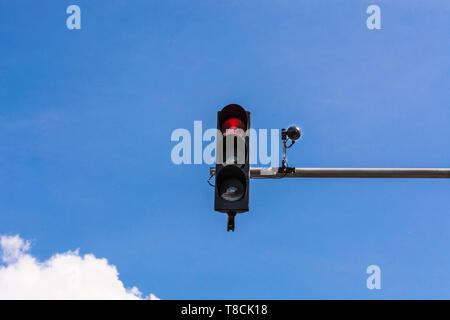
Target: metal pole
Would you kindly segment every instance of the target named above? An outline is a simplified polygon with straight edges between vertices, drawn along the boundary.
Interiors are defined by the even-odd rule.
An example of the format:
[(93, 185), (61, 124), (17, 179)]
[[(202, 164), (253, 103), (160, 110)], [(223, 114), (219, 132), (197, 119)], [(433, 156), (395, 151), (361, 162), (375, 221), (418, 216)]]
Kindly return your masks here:
[(450, 168), (250, 168), (250, 178), (264, 178), (268, 179), (273, 178), (450, 178)]

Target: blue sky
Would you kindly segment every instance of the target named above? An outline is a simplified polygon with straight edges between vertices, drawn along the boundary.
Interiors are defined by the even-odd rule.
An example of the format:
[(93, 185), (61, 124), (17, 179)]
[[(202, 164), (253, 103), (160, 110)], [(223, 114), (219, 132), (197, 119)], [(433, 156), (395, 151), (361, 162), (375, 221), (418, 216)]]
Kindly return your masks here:
[[(208, 165), (174, 165), (170, 158), (172, 130), (179, 128), (193, 129), (193, 120), (202, 120), (204, 128), (214, 127), (218, 109), (230, 103), (239, 103), (251, 111), (253, 128), (282, 128), (294, 123), (303, 129), (303, 137), (288, 154), (290, 165), (309, 167), (450, 167), (450, 3), (443, 1), (135, 1), (0, 1), (0, 234), (16, 234), (33, 241), (32, 253), (43, 261), (57, 252), (77, 249), (106, 259), (117, 267), (124, 284), (166, 299), (335, 299), (450, 298), (450, 201), (450, 180), (335, 180), (331, 179), (251, 180), (250, 212), (237, 217), (236, 233), (226, 232), (226, 216), (213, 211), (213, 189), (207, 185)], [(66, 7), (72, 4), (81, 6), (82, 30), (66, 29)], [(366, 267), (372, 264), (381, 266), (382, 290), (366, 289)], [(366, 8), (371, 4), (380, 5), (382, 30), (368, 30)]]

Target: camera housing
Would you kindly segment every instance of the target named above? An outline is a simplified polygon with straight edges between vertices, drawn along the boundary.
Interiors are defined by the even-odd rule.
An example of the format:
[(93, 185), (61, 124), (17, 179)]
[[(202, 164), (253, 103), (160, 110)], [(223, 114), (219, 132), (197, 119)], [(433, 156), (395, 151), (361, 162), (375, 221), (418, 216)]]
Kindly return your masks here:
[(290, 140), (294, 141), (298, 140), (301, 136), (301, 131), (299, 127), (295, 126), (290, 126), (287, 131), (287, 136), (288, 136)]

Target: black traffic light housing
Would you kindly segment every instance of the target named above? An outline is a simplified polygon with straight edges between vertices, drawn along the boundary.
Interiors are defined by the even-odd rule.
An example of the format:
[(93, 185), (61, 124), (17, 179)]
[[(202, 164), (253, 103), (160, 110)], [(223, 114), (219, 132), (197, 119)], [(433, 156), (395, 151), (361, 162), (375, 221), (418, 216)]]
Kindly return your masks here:
[(250, 136), (250, 112), (245, 110), (242, 106), (235, 104), (231, 104), (226, 106), (218, 112), (217, 123), (216, 156), (215, 187), (215, 195), (214, 210), (228, 214), (228, 222), (227, 231), (234, 231), (234, 218), (237, 213), (247, 212), (249, 209), (249, 179), (250, 165), (249, 158)]

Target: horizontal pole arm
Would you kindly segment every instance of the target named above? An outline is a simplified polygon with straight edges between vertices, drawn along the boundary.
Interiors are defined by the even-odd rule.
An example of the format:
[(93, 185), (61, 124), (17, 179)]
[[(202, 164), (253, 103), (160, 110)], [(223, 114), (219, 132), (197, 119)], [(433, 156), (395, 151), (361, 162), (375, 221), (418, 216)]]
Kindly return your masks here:
[(450, 168), (288, 168), (290, 172), (283, 172), (283, 169), (277, 168), (250, 168), (250, 178), (450, 178)]

